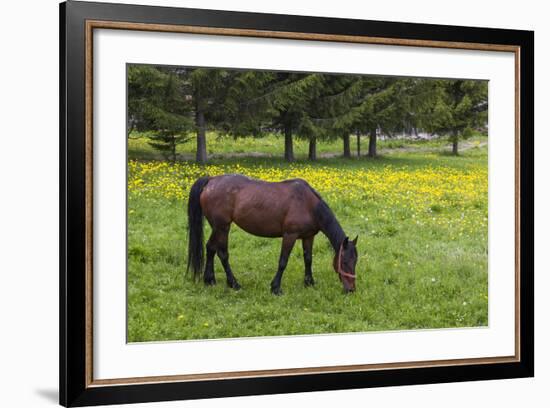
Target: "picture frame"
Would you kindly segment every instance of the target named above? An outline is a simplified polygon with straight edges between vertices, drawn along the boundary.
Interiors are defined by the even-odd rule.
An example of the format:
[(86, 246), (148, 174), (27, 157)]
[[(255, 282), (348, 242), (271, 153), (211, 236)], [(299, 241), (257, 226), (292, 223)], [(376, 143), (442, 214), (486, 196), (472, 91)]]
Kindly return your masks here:
[[(60, 403), (65, 406), (80, 406), (314, 391), (526, 377), (534, 376), (534, 203), (534, 32), (527, 31), (282, 15), (68, 1), (60, 4), (60, 392)], [(141, 376), (110, 379), (94, 378), (94, 352), (98, 351), (94, 339), (94, 221), (93, 194), (95, 161), (93, 140), (94, 130), (94, 83), (93, 78), (94, 32), (101, 29), (144, 32), (156, 32), (317, 42), (336, 44), (371, 44), (390, 47), (407, 47), (412, 50), (423, 49), (471, 50), (512, 53), (515, 61), (515, 150), (514, 169), (515, 243), (514, 338), (514, 355), (365, 364), (337, 365), (174, 375)]]

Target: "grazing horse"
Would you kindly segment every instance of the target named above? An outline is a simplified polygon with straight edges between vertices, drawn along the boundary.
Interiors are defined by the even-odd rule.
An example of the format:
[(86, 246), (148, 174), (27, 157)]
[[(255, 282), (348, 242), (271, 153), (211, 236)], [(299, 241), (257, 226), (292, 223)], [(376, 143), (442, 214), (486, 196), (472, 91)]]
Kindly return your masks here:
[[(238, 290), (240, 286), (232, 272), (229, 262), (228, 245), (228, 235), (232, 221), (249, 234), (264, 237), (282, 237), (282, 245), (277, 272), (271, 283), (271, 292), (277, 295), (281, 294), (281, 280), (290, 254), (297, 238), (302, 240), (305, 269), (305, 285), (310, 286), (314, 284), (311, 267), (314, 236), (321, 231), (327, 236), (335, 252), (333, 266), (341, 281), (346, 293), (355, 290), (355, 268), (357, 260), (357, 237), (353, 240), (349, 240), (333, 213), (319, 194), (305, 180), (295, 179), (278, 182), (268, 182), (252, 179), (242, 175), (232, 174), (212, 177), (200, 177), (191, 187), (188, 205), (188, 222), (189, 234), (187, 270), (192, 269), (195, 279), (202, 276), (206, 285), (212, 285), (216, 283), (214, 272), (214, 255), (218, 255), (226, 274), (228, 287)], [(207, 219), (213, 231), (206, 245), (206, 264), (204, 264), (203, 235), (203, 216)]]

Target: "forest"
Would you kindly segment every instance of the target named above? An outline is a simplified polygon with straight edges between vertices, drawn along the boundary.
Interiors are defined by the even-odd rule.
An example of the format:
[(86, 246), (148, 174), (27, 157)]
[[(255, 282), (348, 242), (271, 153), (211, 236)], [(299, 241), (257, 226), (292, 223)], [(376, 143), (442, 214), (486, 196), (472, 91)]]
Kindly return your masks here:
[[(308, 142), (308, 160), (316, 161), (319, 143), (341, 141), (342, 157), (351, 158), (351, 136), (354, 136), (357, 156), (377, 157), (377, 138), (418, 138), (420, 134), (428, 138), (445, 138), (449, 140), (453, 155), (459, 154), (459, 142), (470, 137), (478, 130), (485, 132), (488, 106), (488, 85), (486, 81), (453, 79), (406, 78), (341, 74), (306, 73), (137, 65), (127, 65), (128, 85), (128, 138), (146, 132), (149, 145), (171, 161), (177, 161), (177, 146), (196, 139), (195, 161), (202, 164), (208, 162), (207, 135), (210, 131), (218, 137), (257, 138), (274, 135), (280, 138), (280, 152), (285, 161), (295, 161), (294, 145), (297, 138)], [(369, 138), (365, 154), (361, 145), (363, 138)]]

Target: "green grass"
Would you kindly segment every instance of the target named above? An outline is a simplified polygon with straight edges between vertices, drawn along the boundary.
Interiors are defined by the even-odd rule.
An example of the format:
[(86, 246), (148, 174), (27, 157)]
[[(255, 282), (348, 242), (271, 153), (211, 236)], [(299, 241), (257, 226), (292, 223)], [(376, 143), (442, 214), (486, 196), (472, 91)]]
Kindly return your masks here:
[[(252, 154), (267, 155), (278, 157), (282, 156), (283, 143), (281, 138), (273, 133), (261, 138), (242, 137), (234, 139), (226, 136), (222, 136), (210, 131), (207, 136), (207, 151), (209, 155), (235, 155), (239, 157)], [(450, 150), (451, 146), (447, 138), (437, 138), (432, 140), (392, 139), (378, 140), (377, 146), (382, 153), (387, 149), (404, 148), (412, 148), (429, 150), (433, 149)], [(128, 142), (128, 149), (129, 157), (143, 160), (162, 159), (161, 155), (148, 144), (148, 133), (133, 132)], [(317, 142), (317, 155), (342, 155), (342, 141), (336, 140)], [(195, 137), (190, 137), (188, 141), (177, 146), (177, 153), (184, 159), (194, 159), (196, 145)], [(307, 158), (308, 150), (308, 141), (300, 138), (294, 138), (293, 148), (296, 158)], [(488, 140), (485, 136), (477, 135), (469, 139), (466, 143), (475, 145)], [(357, 149), (357, 138), (353, 134), (350, 138), (350, 144), (352, 155), (356, 155)], [(368, 137), (362, 136), (361, 141), (361, 149), (362, 155), (366, 155), (368, 148)]]
[[(229, 240), (230, 263), (243, 289), (237, 292), (225, 287), (225, 275), (218, 259), (215, 264), (217, 286), (207, 287), (185, 276), (187, 242), (185, 200), (130, 192), (128, 200), (128, 338), (130, 342), (347, 332), (484, 326), (488, 324), (487, 239), (487, 196), (473, 200), (434, 200), (418, 207), (398, 204), (383, 196), (327, 200), (348, 235), (359, 235), (356, 293), (345, 295), (332, 265), (333, 252), (326, 238), (320, 232), (315, 239), (313, 262), (314, 288), (305, 288), (303, 284), (304, 271), (301, 244), (297, 243), (291, 255), (282, 283), (284, 295), (277, 297), (270, 294), (270, 282), (276, 270), (280, 248), (280, 239), (259, 238), (246, 233), (233, 224)], [(311, 166), (351, 171), (367, 170), (375, 172), (390, 168), (412, 171), (428, 168), (456, 170), (459, 174), (487, 170), (487, 147), (472, 147), (457, 158), (437, 152), (410, 151), (388, 154), (377, 160), (329, 158), (320, 160)], [(307, 162), (299, 162), (292, 167), (274, 157), (213, 159), (215, 165), (240, 165), (243, 169), (254, 168), (291, 170)], [(247, 141), (239, 141), (234, 149), (231, 140), (218, 143), (209, 142), (217, 152), (234, 152), (240, 150), (274, 152), (268, 141), (246, 147)], [(148, 149), (132, 145), (130, 158), (147, 157)], [(340, 151), (340, 146), (320, 146), (320, 151)], [(304, 147), (297, 143), (296, 150), (302, 155)], [(211, 231), (206, 222), (206, 238)]]

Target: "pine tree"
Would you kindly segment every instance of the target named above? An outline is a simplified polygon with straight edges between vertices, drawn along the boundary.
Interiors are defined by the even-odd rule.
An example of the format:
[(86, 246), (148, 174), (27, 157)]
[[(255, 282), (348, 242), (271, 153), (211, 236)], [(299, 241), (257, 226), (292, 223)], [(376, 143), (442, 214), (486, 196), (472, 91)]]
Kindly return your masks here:
[(270, 109), (269, 100), (265, 95), (269, 86), (274, 80), (275, 75), (273, 72), (261, 71), (241, 71), (235, 73), (231, 84), (228, 88), (222, 109), (218, 109), (218, 130), (228, 135), (235, 137), (263, 137), (267, 131), (271, 130), (267, 125), (271, 123), (273, 115)]
[(359, 143), (360, 135), (368, 135), (369, 139), (367, 155), (373, 158), (377, 156), (377, 138), (379, 130), (387, 134), (391, 132), (401, 121), (401, 117), (397, 108), (401, 94), (399, 91), (399, 81), (395, 78), (365, 77), (362, 80), (361, 103), (358, 108), (351, 126), (353, 130), (358, 136), (358, 153), (360, 149)]
[(190, 107), (182, 97), (181, 88), (182, 84), (174, 73), (167, 71), (160, 67), (137, 65), (131, 65), (128, 70), (128, 122), (129, 135), (134, 130), (150, 132), (149, 137), (149, 144), (171, 160), (176, 161), (176, 146), (188, 140), (188, 134), (191, 129), (192, 123), (190, 119)]
[(277, 129), (284, 134), (284, 155), (285, 161), (294, 161), (293, 140), (294, 133), (304, 136), (312, 136), (307, 115), (307, 109), (311, 102), (318, 94), (323, 82), (323, 76), (319, 74), (314, 74), (278, 73), (273, 84), (268, 98), (269, 102), (269, 110), (271, 113), (271, 127)]
[(316, 160), (316, 146), (318, 140), (328, 140), (342, 137), (344, 148), (344, 157), (351, 157), (351, 152), (349, 135), (350, 131), (349, 123), (341, 119), (346, 117), (350, 109), (360, 102), (359, 97), (361, 88), (360, 77), (352, 75), (321, 75), (319, 83), (305, 109), (301, 124), (300, 134), (309, 139), (309, 160)]
[(179, 71), (180, 76), (186, 85), (187, 92), (186, 98), (193, 105), (196, 134), (196, 162), (203, 164), (207, 162), (207, 147), (206, 132), (208, 128), (215, 129), (224, 121), (223, 116), (220, 112), (224, 112), (224, 106), (235, 72), (222, 69), (215, 69), (198, 68), (194, 69), (184, 69)]
[(459, 140), (465, 139), (471, 136), (476, 128), (485, 125), (487, 121), (488, 97), (488, 85), (487, 81), (471, 80), (434, 80), (431, 84), (434, 97), (431, 105), (423, 115), (426, 129), (441, 136), (448, 136), (452, 144), (452, 153), (457, 156)]
[(294, 161), (293, 139), (295, 135), (306, 138), (314, 135), (311, 124), (308, 118), (308, 110), (314, 99), (318, 96), (323, 84), (323, 76), (319, 74), (304, 74), (284, 72), (273, 72), (257, 71), (237, 74), (228, 95), (225, 112), (227, 122), (225, 128), (227, 132), (236, 136), (245, 136), (249, 135), (258, 136), (274, 131), (284, 135), (284, 158), (288, 161)]
[(393, 80), (375, 77), (368, 77), (353, 75), (329, 75), (326, 80), (326, 85), (321, 96), (314, 102), (319, 106), (317, 109), (323, 117), (313, 121), (318, 125), (317, 130), (319, 134), (323, 134), (326, 139), (342, 138), (343, 142), (343, 157), (351, 158), (350, 134), (356, 134), (358, 143), (357, 149), (360, 153), (360, 134), (370, 134), (369, 152), (376, 154), (376, 129), (387, 122), (387, 111), (391, 108), (394, 97), (391, 87)]

